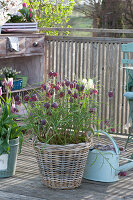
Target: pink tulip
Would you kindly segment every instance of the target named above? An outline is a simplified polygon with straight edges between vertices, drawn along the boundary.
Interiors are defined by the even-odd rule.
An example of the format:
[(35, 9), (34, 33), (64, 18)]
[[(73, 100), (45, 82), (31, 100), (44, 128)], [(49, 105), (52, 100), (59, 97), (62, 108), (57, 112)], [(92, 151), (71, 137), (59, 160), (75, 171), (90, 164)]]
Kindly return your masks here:
[(12, 88), (10, 87), (13, 87), (13, 78), (7, 78), (9, 79), (5, 79), (2, 83), (2, 85)]
[(98, 92), (97, 89), (94, 89), (93, 92), (95, 95), (99, 93)]
[(30, 13), (29, 16), (30, 19), (32, 17), (32, 13)]
[(25, 3), (21, 4), (24, 6), (22, 7), (27, 7), (27, 4)]
[(12, 87), (13, 87), (13, 78), (8, 78), (7, 86)]
[(32, 12), (32, 9), (30, 7), (29, 11)]

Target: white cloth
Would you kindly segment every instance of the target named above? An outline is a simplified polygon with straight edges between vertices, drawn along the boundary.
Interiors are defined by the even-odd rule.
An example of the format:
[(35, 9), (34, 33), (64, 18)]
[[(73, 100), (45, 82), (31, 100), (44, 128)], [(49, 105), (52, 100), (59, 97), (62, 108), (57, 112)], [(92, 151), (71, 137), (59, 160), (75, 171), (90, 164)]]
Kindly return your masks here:
[(19, 42), (18, 37), (7, 37), (7, 49), (11, 50), (9, 51), (13, 51), (13, 50), (18, 52), (19, 50)]

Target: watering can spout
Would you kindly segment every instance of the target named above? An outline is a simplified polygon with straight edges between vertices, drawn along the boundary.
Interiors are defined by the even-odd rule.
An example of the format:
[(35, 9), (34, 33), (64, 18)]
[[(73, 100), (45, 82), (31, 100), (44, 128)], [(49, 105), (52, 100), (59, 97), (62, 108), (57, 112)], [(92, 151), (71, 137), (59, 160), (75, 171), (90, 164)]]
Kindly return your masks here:
[(116, 176), (119, 172), (122, 172), (130, 170), (132, 167), (133, 169), (133, 162), (128, 162), (130, 163), (127, 163), (117, 168), (116, 172)]

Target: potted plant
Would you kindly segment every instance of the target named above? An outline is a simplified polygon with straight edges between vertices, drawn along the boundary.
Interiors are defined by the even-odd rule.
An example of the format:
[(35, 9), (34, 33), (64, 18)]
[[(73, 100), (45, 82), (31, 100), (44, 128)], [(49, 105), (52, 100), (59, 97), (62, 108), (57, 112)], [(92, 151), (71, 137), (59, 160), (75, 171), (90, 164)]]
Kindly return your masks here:
[[(1, 69), (0, 72), (0, 73), (3, 77), (4, 80), (4, 77), (7, 81), (8, 79), (9, 78), (13, 78), (13, 88), (12, 86), (11, 90), (17, 90), (22, 89), (22, 78), (16, 76), (22, 72), (19, 71), (18, 73), (15, 68), (14, 70), (12, 67), (5, 67)], [(3, 88), (3, 92), (5, 90), (4, 86)]]
[(25, 121), (27, 124), (28, 130), (31, 130), (32, 134), (31, 137), (34, 136), (34, 146), (38, 163), (42, 177), (42, 182), (49, 187), (53, 188), (70, 189), (77, 187), (81, 184), (81, 182), (91, 141), (90, 135), (88, 137), (88, 132), (94, 133), (93, 129), (97, 127), (99, 124), (98, 114), (97, 109), (98, 105), (95, 99), (97, 94), (97, 90), (94, 85), (92, 79), (80, 81), (76, 81), (70, 82), (67, 80), (62, 81), (58, 81), (56, 72), (49, 72), (49, 79), (46, 84), (42, 85), (42, 91), (36, 91), (36, 94), (28, 95), (25, 96), (24, 99), (26, 103), (25, 109), (27, 110), (27, 117)]
[(7, 15), (11, 18), (7, 21), (7, 23), (2, 26), (2, 30), (6, 32), (9, 31), (25, 31), (23, 32), (30, 31), (37, 31), (37, 23), (36, 23), (33, 10), (29, 7), (28, 7), (26, 3), (24, 3), (23, 2), (21, 10), (20, 8), (17, 13), (9, 14)]
[(21, 9), (21, 2), (23, 1), (19, 0), (15, 1), (17, 0), (9, 0), (11, 1), (7, 0), (1, 0), (0, 3), (0, 33), (1, 35), (1, 31), (2, 25), (6, 23), (10, 17), (9, 18), (9, 14), (13, 14), (15, 10), (19, 9), (20, 7)]
[[(13, 85), (13, 79), (11, 78), (7, 79), (9, 80), (4, 80), (3, 84), (5, 85), (6, 91), (6, 97), (5, 99), (2, 95), (2, 88), (0, 87), (0, 133), (0, 177), (7, 177), (11, 176), (15, 174), (16, 164), (17, 155), (18, 151), (18, 145), (19, 147), (19, 153), (21, 150), (23, 138), (23, 134), (22, 130), (26, 129), (24, 127), (24, 126), (19, 127), (18, 123), (15, 120), (17, 116), (18, 119), (22, 117), (18, 115), (14, 115), (16, 114), (14, 113), (18, 111), (14, 104), (14, 101), (12, 97), (11, 99), (11, 88)], [(17, 96), (14, 98), (18, 101), (19, 101)]]

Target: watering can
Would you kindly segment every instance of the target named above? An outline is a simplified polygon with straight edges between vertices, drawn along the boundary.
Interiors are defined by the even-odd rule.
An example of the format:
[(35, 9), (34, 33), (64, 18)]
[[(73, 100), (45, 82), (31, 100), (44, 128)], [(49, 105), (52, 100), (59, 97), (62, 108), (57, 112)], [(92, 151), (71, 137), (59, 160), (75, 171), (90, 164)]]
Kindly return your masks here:
[(121, 166), (119, 166), (120, 153), (119, 148), (114, 139), (110, 135), (103, 131), (94, 131), (97, 132), (102, 133), (108, 137), (111, 141), (113, 145), (114, 149), (115, 150), (108, 150), (104, 151), (96, 149), (90, 149), (89, 151), (85, 169), (84, 171), (83, 178), (90, 180), (96, 181), (107, 182), (114, 182), (118, 180), (119, 180), (118, 175), (119, 172), (123, 172), (133, 168), (133, 160), (124, 158), (120, 158), (128, 161), (132, 161), (127, 163)]

